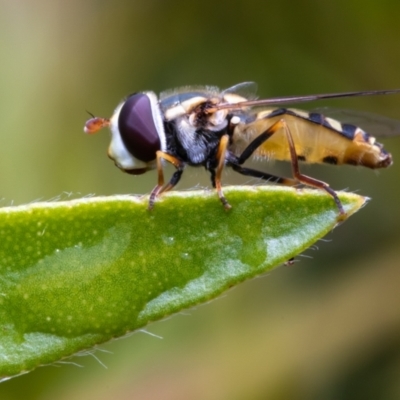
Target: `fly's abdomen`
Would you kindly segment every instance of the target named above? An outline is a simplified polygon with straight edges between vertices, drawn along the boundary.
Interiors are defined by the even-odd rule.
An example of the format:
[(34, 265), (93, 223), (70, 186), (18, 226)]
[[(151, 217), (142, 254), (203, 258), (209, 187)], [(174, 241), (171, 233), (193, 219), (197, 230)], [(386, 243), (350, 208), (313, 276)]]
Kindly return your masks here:
[[(343, 124), (333, 119), (325, 117), (318, 113), (310, 113), (300, 110), (280, 108), (265, 110), (256, 114), (254, 121), (243, 125), (239, 124), (234, 133), (234, 146), (233, 151), (240, 153), (253, 140), (280, 119), (284, 119), (289, 129), (293, 139), (297, 156), (299, 160), (310, 163), (321, 163), (337, 165), (347, 164), (352, 165), (359, 165), (375, 169), (389, 166), (393, 162), (390, 154), (384, 150), (383, 146), (375, 141), (375, 138), (369, 135), (360, 128), (349, 124)], [(265, 157), (273, 159), (290, 161), (288, 142), (285, 131), (281, 129), (275, 133), (253, 152), (255, 157)]]

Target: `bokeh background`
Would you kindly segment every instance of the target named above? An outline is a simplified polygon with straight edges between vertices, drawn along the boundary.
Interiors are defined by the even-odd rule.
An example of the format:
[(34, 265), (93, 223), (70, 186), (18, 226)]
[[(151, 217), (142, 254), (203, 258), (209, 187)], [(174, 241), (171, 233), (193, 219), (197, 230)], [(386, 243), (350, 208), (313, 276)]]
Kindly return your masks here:
[[(82, 134), (88, 110), (97, 115), (108, 117), (121, 98), (130, 92), (150, 89), (156, 92), (181, 85), (206, 84), (224, 88), (243, 81), (254, 80), (259, 84), (259, 97), (400, 87), (400, 2), (396, 0), (275, 1), (247, 0), (214, 1), (118, 0), (110, 1), (0, 0), (0, 136), (0, 181), (2, 205), (22, 204), (41, 199), (77, 197), (89, 194), (148, 193), (157, 181), (154, 172), (136, 178), (120, 172), (107, 158), (108, 132), (91, 137)], [(35, 399), (45, 400), (56, 399), (239, 399), (400, 399), (400, 187), (400, 137), (382, 139), (395, 158), (394, 166), (380, 173), (359, 168), (306, 166), (302, 171), (328, 181), (334, 189), (348, 189), (373, 198), (369, 205), (298, 259), (294, 267), (283, 267), (259, 279), (247, 282), (215, 301), (147, 327), (147, 331), (161, 339), (141, 331), (128, 338), (103, 345), (98, 351), (57, 365), (40, 368), (31, 373), (0, 384), (0, 400)], [(326, 102), (317, 105), (365, 110), (400, 119), (400, 95)], [(181, 188), (208, 186), (208, 176), (201, 170), (186, 171)], [(224, 183), (258, 183), (237, 178), (233, 172), (225, 174)], [(271, 168), (285, 174), (289, 169), (276, 163)]]

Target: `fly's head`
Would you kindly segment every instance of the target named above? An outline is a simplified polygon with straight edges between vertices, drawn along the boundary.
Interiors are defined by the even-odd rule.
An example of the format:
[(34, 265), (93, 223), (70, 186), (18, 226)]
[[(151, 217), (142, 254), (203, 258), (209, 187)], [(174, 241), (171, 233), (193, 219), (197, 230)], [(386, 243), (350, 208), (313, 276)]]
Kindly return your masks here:
[(163, 124), (163, 120), (156, 95), (151, 92), (145, 92), (143, 93), (136, 93), (128, 97), (118, 105), (110, 119), (95, 117), (94, 116), (86, 122), (84, 131), (90, 134), (95, 133), (105, 127), (109, 127), (111, 131), (111, 142), (108, 150), (108, 154), (118, 167), (124, 171), (136, 175), (141, 174), (156, 167), (156, 151), (166, 149), (165, 136)]

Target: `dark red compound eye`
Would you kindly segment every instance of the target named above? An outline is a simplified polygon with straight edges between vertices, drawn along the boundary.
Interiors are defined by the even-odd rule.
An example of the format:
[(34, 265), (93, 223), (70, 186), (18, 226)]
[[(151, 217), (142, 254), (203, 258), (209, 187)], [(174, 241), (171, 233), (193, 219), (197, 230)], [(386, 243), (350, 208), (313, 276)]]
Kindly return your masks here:
[(159, 135), (153, 117), (151, 101), (147, 95), (142, 93), (138, 93), (129, 97), (121, 108), (118, 120), (118, 126), (121, 137), (128, 151), (137, 159), (145, 162), (149, 162), (156, 159), (156, 153), (161, 147)]

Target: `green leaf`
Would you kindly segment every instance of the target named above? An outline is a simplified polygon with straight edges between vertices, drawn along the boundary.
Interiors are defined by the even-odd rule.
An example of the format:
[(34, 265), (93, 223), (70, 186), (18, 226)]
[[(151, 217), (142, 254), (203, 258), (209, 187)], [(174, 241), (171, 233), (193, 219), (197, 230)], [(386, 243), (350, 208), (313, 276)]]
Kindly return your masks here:
[[(239, 282), (270, 270), (301, 252), (327, 233), (337, 224), (338, 211), (331, 197), (319, 191), (272, 187), (232, 187), (224, 190), (233, 208), (227, 212), (221, 205), (214, 192), (172, 192), (162, 197), (151, 212), (147, 210), (147, 199), (129, 196), (115, 196), (104, 198), (91, 198), (61, 202), (39, 203), (16, 207), (7, 207), (0, 210), (0, 378), (4, 379), (31, 370), (40, 365), (51, 363), (98, 344), (123, 335), (185, 308), (210, 300)], [(366, 199), (353, 194), (339, 193), (348, 216), (358, 210)]]

